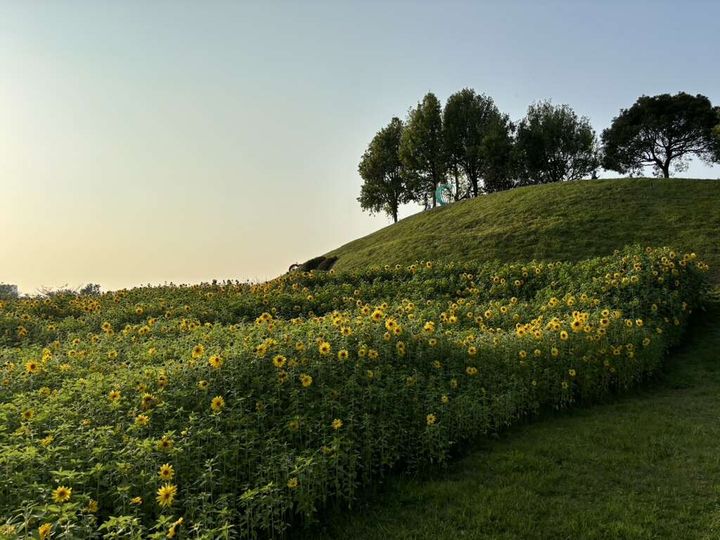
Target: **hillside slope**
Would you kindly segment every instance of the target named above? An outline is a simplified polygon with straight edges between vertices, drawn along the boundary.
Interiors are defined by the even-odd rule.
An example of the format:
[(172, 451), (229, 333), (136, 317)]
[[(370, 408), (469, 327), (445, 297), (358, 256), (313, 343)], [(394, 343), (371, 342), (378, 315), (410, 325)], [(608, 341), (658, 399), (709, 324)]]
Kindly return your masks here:
[(573, 260), (607, 254), (628, 244), (665, 245), (698, 252), (711, 266), (711, 273), (717, 280), (720, 272), (720, 181), (677, 179), (620, 179), (572, 182), (520, 188), (463, 201), (417, 214), (329, 252), (328, 256), (338, 256), (336, 270), (353, 270), (377, 264), (406, 264), (418, 260), (493, 260), (512, 261), (536, 259), (541, 260)]

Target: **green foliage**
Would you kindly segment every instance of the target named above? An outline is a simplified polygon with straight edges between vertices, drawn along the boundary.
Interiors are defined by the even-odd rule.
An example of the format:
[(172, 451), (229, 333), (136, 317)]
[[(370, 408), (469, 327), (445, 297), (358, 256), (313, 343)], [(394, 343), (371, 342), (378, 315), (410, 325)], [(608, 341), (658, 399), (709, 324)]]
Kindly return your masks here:
[(706, 266), (692, 254), (681, 255), (669, 249), (629, 248), (612, 256), (575, 263), (421, 264), (356, 272), (293, 272), (268, 283), (141, 288), (94, 296), (62, 295), (5, 301), (0, 311), (0, 463), (3, 473), (0, 513), (16, 531), (36, 530), (46, 522), (56, 537), (90, 537), (93, 530), (108, 538), (159, 538), (191, 532), (201, 538), (277, 536), (289, 525), (312, 519), (318, 509), (332, 502), (351, 505), (359, 491), (395, 468), (417, 470), (446, 462), (457, 443), (504, 428), (542, 407), (566, 408), (579, 400), (587, 402), (634, 385), (658, 369), (666, 349), (678, 341), (689, 314), (702, 298)]
[(18, 286), (11, 284), (0, 283), (0, 300), (6, 300), (13, 299), (18, 297)]
[(658, 173), (668, 179), (672, 167), (676, 170), (684, 170), (691, 154), (707, 162), (720, 161), (720, 142), (713, 134), (713, 130), (720, 120), (719, 108), (713, 108), (708, 98), (699, 94), (695, 96), (680, 92), (674, 95), (666, 94), (640, 97), (630, 109), (622, 110), (619, 116), (613, 119), (611, 126), (603, 131), (602, 138), (604, 150), (603, 167), (623, 173), (637, 172), (647, 165), (653, 166)]
[(474, 90), (466, 88), (450, 96), (447, 101), (443, 113), (443, 127), (445, 151), (450, 166), (458, 168), (470, 184), (472, 196), (478, 196), (481, 178), (486, 178), (485, 185), (493, 191), (503, 185), (507, 185), (510, 177), (510, 151), (512, 147), (508, 118), (500, 113), (492, 99), (484, 95), (477, 95)]
[(399, 153), (403, 129), (402, 121), (397, 118), (393, 118), (390, 123), (376, 134), (361, 159), (359, 166), (359, 174), (364, 180), (358, 200), (363, 210), (374, 212), (383, 211), (393, 217), (394, 222), (397, 222), (399, 205), (410, 201), (411, 195)]
[(553, 106), (548, 100), (531, 105), (525, 118), (519, 122), (516, 135), (515, 152), (521, 183), (526, 184), (542, 184), (567, 180), (577, 180), (588, 176), (599, 167), (597, 144), (595, 133), (586, 117), (579, 118), (568, 105)]
[(447, 158), (444, 146), (442, 119), (442, 109), (439, 99), (432, 93), (428, 93), (418, 105), (410, 111), (402, 136), (400, 147), (400, 156), (410, 188), (412, 200), (423, 203), (427, 206), (431, 198), (433, 208), (435, 204), (434, 192), (438, 184), (444, 181), (447, 169)]

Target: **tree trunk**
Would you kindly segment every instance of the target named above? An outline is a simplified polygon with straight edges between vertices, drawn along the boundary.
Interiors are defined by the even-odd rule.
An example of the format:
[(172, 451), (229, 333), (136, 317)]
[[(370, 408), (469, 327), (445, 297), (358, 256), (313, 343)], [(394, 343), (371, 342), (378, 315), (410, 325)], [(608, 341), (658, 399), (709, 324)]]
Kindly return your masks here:
[(669, 172), (670, 161), (668, 158), (663, 164), (661, 168), (662, 170), (663, 176), (664, 178), (668, 178), (670, 177)]

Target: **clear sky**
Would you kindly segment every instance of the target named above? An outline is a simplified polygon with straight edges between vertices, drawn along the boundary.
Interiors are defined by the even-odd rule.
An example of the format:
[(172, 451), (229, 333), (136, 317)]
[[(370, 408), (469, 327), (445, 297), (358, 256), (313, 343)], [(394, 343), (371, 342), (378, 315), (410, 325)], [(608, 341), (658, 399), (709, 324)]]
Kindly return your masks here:
[[(29, 294), (42, 287), (99, 283), (105, 290), (147, 283), (270, 278), (298, 263), (388, 224), (387, 217), (363, 215), (356, 200), (361, 184), (356, 165), (371, 137), (395, 115), (402, 116), (429, 90), (441, 99), (466, 86), (488, 94), (514, 120), (521, 118), (531, 102), (546, 98), (571, 105), (579, 114), (588, 116), (598, 134), (623, 107), (629, 107), (639, 95), (682, 91), (701, 93), (720, 105), (720, 3), (711, 1), (415, 2), (294, 2), (60, 1), (0, 1), (0, 282), (16, 283)], [(720, 168), (695, 163), (683, 176), (720, 178)], [(403, 216), (420, 210), (409, 206)]]

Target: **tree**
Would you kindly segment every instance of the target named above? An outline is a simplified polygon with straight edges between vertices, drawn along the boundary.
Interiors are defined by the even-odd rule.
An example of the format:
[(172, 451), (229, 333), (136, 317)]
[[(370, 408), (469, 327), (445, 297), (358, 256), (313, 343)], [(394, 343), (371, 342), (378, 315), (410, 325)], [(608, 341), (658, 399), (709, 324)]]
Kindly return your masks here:
[(397, 222), (399, 205), (409, 201), (412, 195), (406, 183), (406, 179), (399, 153), (404, 128), (401, 120), (394, 116), (387, 126), (382, 129), (375, 135), (361, 159), (358, 169), (360, 175), (364, 180), (358, 200), (363, 210), (368, 210), (372, 213), (382, 211), (393, 217), (394, 222)]
[(408, 179), (408, 186), (412, 193), (412, 200), (423, 201), (427, 204), (428, 197), (432, 198), (432, 207), (436, 205), (434, 194), (438, 184), (444, 180), (447, 169), (445, 156), (442, 125), (442, 109), (439, 101), (433, 93), (428, 93), (417, 107), (410, 111), (402, 136), (400, 148), (400, 157)]
[[(509, 142), (508, 119), (499, 112), (491, 97), (476, 94), (474, 90), (466, 88), (457, 92), (448, 98), (443, 113), (443, 129), (446, 154), (449, 167), (461, 170), (470, 185), (473, 197), (478, 195), (480, 180), (488, 175), (492, 176), (495, 182), (501, 172), (502, 158), (507, 157), (504, 153), (496, 154), (497, 150), (504, 150), (502, 143)], [(503, 141), (503, 130), (507, 136)]]
[(19, 294), (17, 285), (11, 284), (0, 283), (0, 300), (9, 300), (18, 298)]
[(512, 134), (514, 128), (506, 115), (501, 115), (495, 122), (490, 125), (483, 141), (483, 184), (486, 192), (492, 192), (510, 189), (515, 184), (514, 177), (515, 166), (514, 159), (514, 145)]
[(515, 146), (515, 155), (523, 183), (547, 183), (580, 179), (592, 173), (599, 165), (596, 136), (586, 116), (579, 118), (568, 105), (553, 106), (549, 101), (535, 103), (529, 107), (527, 115), (518, 125)]
[(611, 126), (602, 132), (602, 141), (604, 149), (603, 167), (623, 173), (639, 171), (643, 166), (650, 165), (665, 178), (669, 178), (671, 166), (675, 170), (684, 170), (690, 157), (694, 155), (707, 162), (720, 159), (720, 142), (713, 135), (713, 130), (720, 120), (719, 108), (713, 108), (708, 98), (699, 94), (694, 96), (681, 92), (674, 95), (664, 94), (653, 96), (642, 96), (628, 109), (621, 110), (620, 115), (613, 119)]

